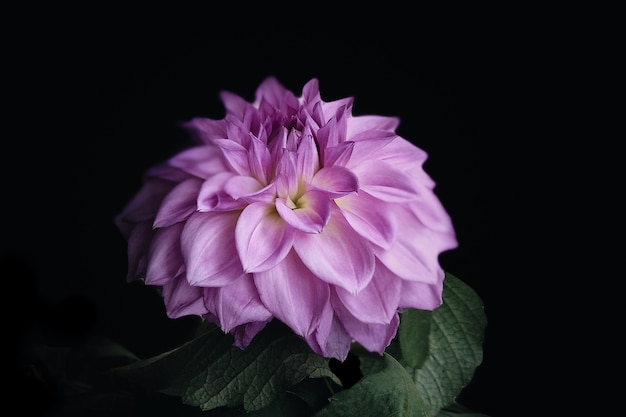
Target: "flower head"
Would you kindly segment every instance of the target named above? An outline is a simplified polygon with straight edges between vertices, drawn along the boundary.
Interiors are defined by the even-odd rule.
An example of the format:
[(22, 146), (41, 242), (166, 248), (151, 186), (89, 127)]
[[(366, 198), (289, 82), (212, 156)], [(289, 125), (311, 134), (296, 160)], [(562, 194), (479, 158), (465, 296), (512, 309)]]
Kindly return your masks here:
[(253, 104), (230, 92), (220, 93), (227, 113), (223, 119), (194, 118), (183, 125), (198, 143), (147, 171), (143, 186), (115, 220), (128, 242), (129, 280), (139, 279), (160, 289), (169, 318), (198, 314), (233, 335), (235, 345), (244, 348), (273, 317), (285, 323), (319, 355), (345, 360), (353, 340), (372, 352), (382, 353), (396, 334), (402, 308), (433, 310), (441, 304), (444, 273), (438, 261), (439, 254), (458, 245), (451, 221), (433, 190), (435, 184), (422, 168), (427, 153), (396, 134), (398, 118), (374, 115), (352, 116), (352, 97), (325, 103), (321, 98), (317, 79), (309, 80), (298, 98), (271, 76), (259, 85)]

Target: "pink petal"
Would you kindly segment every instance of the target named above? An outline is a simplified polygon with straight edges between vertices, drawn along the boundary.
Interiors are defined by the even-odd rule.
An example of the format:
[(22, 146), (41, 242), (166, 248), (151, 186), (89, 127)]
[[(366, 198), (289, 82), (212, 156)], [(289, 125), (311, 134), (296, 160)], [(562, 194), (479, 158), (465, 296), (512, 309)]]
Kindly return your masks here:
[(258, 292), (254, 284), (252, 274), (245, 274), (232, 283), (206, 292), (205, 302), (208, 309), (215, 314), (219, 321), (220, 326), (225, 332), (229, 332), (238, 326), (253, 322), (268, 322), (273, 316), (267, 309), (260, 300)]
[(322, 164), (326, 167), (329, 167), (335, 165), (345, 166), (349, 161), (351, 157), (355, 143), (351, 141), (349, 142), (343, 142), (336, 146), (332, 147), (325, 148), (323, 152), (324, 157), (323, 158), (324, 163)]
[(184, 223), (177, 223), (169, 227), (162, 228), (155, 230), (149, 250), (148, 255), (148, 262), (145, 283), (149, 285), (165, 285), (184, 272), (184, 260), (182, 256), (180, 245), (180, 238)]
[(399, 322), (399, 316), (396, 312), (388, 324), (372, 324), (362, 322), (353, 316), (343, 305), (338, 299), (336, 295), (332, 292), (331, 297), (333, 306), (340, 321), (350, 336), (370, 352), (375, 352), (382, 354), (389, 345), (396, 334)]
[(238, 201), (234, 199), (224, 191), (225, 183), (235, 175), (229, 172), (224, 172), (213, 176), (204, 181), (198, 193), (197, 200), (197, 209), (202, 212), (228, 210), (235, 210), (244, 207), (246, 203), (243, 201)]
[(379, 130), (391, 132), (396, 130), (399, 124), (400, 120), (398, 117), (394, 117), (375, 115), (366, 115), (362, 116), (356, 116), (349, 119), (348, 128), (348, 133), (347, 138), (350, 140), (354, 136), (366, 131), (375, 130)]
[(393, 212), (392, 205), (373, 197), (362, 190), (356, 195), (347, 195), (341, 198), (335, 200), (348, 222), (357, 233), (366, 239), (384, 249), (388, 249), (395, 239), (397, 226)]
[(377, 160), (365, 160), (352, 168), (353, 172), (358, 176), (361, 188), (373, 196), (382, 200), (392, 202), (403, 202), (417, 198), (417, 188), (413, 179), (405, 173), (385, 162)]
[(197, 198), (202, 182), (199, 178), (189, 178), (176, 186), (166, 195), (161, 204), (153, 225), (156, 228), (169, 226), (175, 223), (180, 222), (188, 218), (196, 209), (196, 204)]
[(290, 200), (283, 198), (276, 199), (275, 207), (281, 217), (286, 223), (299, 230), (306, 233), (318, 233), (322, 231), (328, 222), (330, 215), (330, 200), (326, 192), (312, 190), (305, 193), (297, 200), (295, 208)]
[(224, 191), (237, 200), (241, 199), (246, 202), (273, 202), (276, 194), (276, 188), (274, 184), (264, 185), (255, 178), (247, 176), (237, 176), (230, 177), (224, 185)]
[(186, 221), (181, 237), (181, 249), (187, 265), (187, 279), (191, 285), (205, 286), (210, 287), (227, 285), (241, 276), (243, 270), (235, 244), (235, 227), (240, 212), (212, 212), (204, 213), (196, 212)]
[(327, 192), (331, 198), (335, 198), (343, 196), (347, 194), (354, 193), (359, 189), (359, 181), (356, 175), (350, 170), (341, 166), (331, 166), (323, 168), (317, 172), (313, 178), (311, 183), (315, 188), (323, 190)]
[(226, 138), (226, 124), (225, 120), (215, 120), (206, 118), (196, 117), (187, 122), (182, 123), (182, 127), (188, 130), (191, 135), (197, 140), (204, 143), (209, 144), (215, 139), (222, 138)]
[(230, 331), (230, 333), (234, 339), (233, 345), (241, 349), (245, 349), (249, 345), (252, 340), (266, 325), (270, 320), (266, 321), (260, 322), (253, 322), (240, 325)]
[(439, 278), (435, 284), (431, 284), (412, 281), (402, 280), (402, 289), (399, 304), (399, 308), (411, 308), (423, 310), (433, 310), (442, 305), (442, 297), (444, 274), (443, 270), (440, 270), (437, 274)]
[(121, 230), (127, 234), (130, 232), (129, 226), (137, 223), (146, 222), (152, 223), (163, 199), (172, 189), (176, 184), (172, 182), (159, 179), (150, 179), (142, 185), (140, 189), (127, 204), (119, 215), (115, 217), (115, 222)]
[(376, 153), (393, 141), (398, 137), (396, 134), (387, 132), (371, 135), (373, 137), (366, 139), (361, 139), (357, 137), (357, 140), (350, 141), (347, 143), (354, 143), (353, 149), (351, 153), (349, 162), (345, 164), (347, 167), (351, 168), (357, 165), (364, 160), (371, 159), (378, 159)]
[(132, 281), (145, 278), (147, 267), (147, 251), (154, 232), (150, 221), (137, 224), (133, 227), (127, 238), (127, 248), (128, 266), (127, 281), (131, 282)]
[(162, 287), (162, 294), (166, 309), (166, 313), (169, 318), (176, 318), (189, 315), (205, 315), (208, 311), (204, 303), (204, 292), (203, 288), (199, 287), (190, 286), (183, 274)]
[(361, 238), (348, 223), (337, 206), (333, 205), (332, 213), (328, 223), (322, 232), (317, 234), (297, 233), (294, 243), (294, 248), (306, 266), (318, 277), (327, 282), (341, 287), (356, 294), (369, 284), (374, 272), (375, 266), (374, 255), (368, 242)]
[(242, 212), (239, 218), (235, 229), (236, 245), (245, 272), (260, 272), (271, 268), (282, 261), (292, 247), (294, 236), (294, 230), (286, 224), (277, 213), (274, 205), (265, 203), (254, 203), (247, 206)]
[(182, 170), (201, 179), (205, 179), (216, 173), (226, 171), (226, 166), (223, 161), (221, 152), (218, 148), (212, 145), (204, 145), (190, 148), (182, 151), (167, 161), (168, 165)]
[(450, 247), (456, 240), (448, 234), (443, 234), (425, 227), (411, 211), (410, 208), (396, 207), (394, 212), (397, 217), (398, 224), (403, 226), (398, 228), (395, 241), (389, 250), (384, 251), (376, 249), (377, 256), (392, 272), (403, 279), (433, 284), (439, 280), (438, 272), (440, 268), (438, 258), (439, 254), (446, 248)]
[(416, 217), (427, 227), (438, 232), (450, 235), (454, 241), (447, 247), (451, 249), (456, 247), (455, 233), (451, 219), (441, 202), (432, 190), (428, 187), (421, 183), (417, 185), (418, 187), (419, 200), (411, 205), (412, 210)]
[(346, 331), (336, 316), (331, 306), (325, 309), (325, 310), (319, 326), (313, 333), (305, 338), (305, 339), (314, 352), (324, 357), (330, 358), (334, 358), (342, 362), (347, 358), (352, 342), (352, 337)]
[(230, 165), (230, 166), (234, 172), (240, 175), (249, 176), (250, 172), (248, 160), (248, 150), (243, 146), (234, 141), (227, 139), (218, 139), (214, 142), (220, 147), (224, 156)]
[(376, 270), (371, 281), (365, 288), (355, 295), (340, 287), (336, 287), (336, 291), (338, 298), (352, 315), (360, 321), (373, 324), (388, 324), (392, 319), (398, 308), (398, 304), (403, 281), (392, 273), (383, 265), (379, 262), (377, 262)]
[(329, 286), (311, 273), (298, 257), (295, 252), (291, 251), (282, 262), (270, 270), (254, 274), (254, 280), (262, 301), (272, 314), (291, 328), (296, 334), (305, 337), (311, 334), (318, 326), (324, 310), (329, 302)]

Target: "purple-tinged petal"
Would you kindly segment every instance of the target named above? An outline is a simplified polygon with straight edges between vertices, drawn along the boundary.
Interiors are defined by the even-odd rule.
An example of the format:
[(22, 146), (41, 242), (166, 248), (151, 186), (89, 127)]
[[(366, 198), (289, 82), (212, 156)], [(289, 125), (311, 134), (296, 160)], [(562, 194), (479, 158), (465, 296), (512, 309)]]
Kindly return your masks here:
[(225, 139), (218, 139), (214, 141), (220, 148), (225, 158), (234, 172), (240, 175), (249, 176), (250, 172), (248, 160), (248, 150), (240, 144), (231, 140)]
[(347, 142), (343, 142), (336, 146), (324, 149), (323, 156), (323, 164), (326, 168), (334, 165), (343, 166), (347, 165), (350, 160), (355, 144), (354, 142), (351, 141)]
[(271, 108), (273, 113), (277, 110), (282, 114), (287, 115), (293, 112), (298, 107), (298, 101), (292, 92), (288, 90), (273, 76), (268, 77), (260, 84), (255, 93), (255, 102), (258, 103), (260, 108), (265, 110), (266, 114)]
[(252, 340), (272, 319), (262, 322), (254, 322), (248, 323), (238, 326), (232, 330), (230, 332), (234, 339), (233, 345), (241, 349), (245, 349), (249, 345)]
[(292, 247), (295, 232), (279, 216), (274, 205), (265, 203), (254, 203), (247, 206), (242, 212), (235, 227), (236, 246), (245, 272), (260, 272), (271, 268), (282, 261)]
[(284, 260), (272, 269), (254, 274), (254, 280), (262, 301), (272, 313), (276, 317), (293, 329), (296, 334), (305, 337), (311, 334), (319, 324), (320, 318), (329, 301), (329, 286), (311, 273), (298, 257), (295, 252), (291, 251)]
[[(337, 129), (341, 132), (347, 132), (347, 120), (352, 117), (351, 114), (352, 108), (354, 101), (354, 97), (348, 97), (328, 102), (324, 102), (322, 106), (324, 114), (327, 116), (324, 121), (324, 123), (329, 122), (333, 117), (338, 121)], [(345, 133), (341, 135), (345, 138)]]
[(394, 314), (391, 320), (388, 324), (377, 324), (365, 323), (359, 320), (352, 315), (338, 298), (334, 292), (331, 292), (331, 297), (332, 303), (338, 318), (350, 336), (366, 349), (371, 352), (376, 352), (382, 355), (393, 339), (396, 335), (399, 323), (399, 317), (398, 313)]
[(154, 233), (151, 222), (137, 223), (129, 233), (127, 237), (127, 248), (128, 266), (127, 281), (129, 282), (145, 278), (147, 267), (147, 251), (152, 237)]
[(418, 188), (419, 200), (410, 205), (413, 213), (426, 227), (450, 237), (450, 243), (446, 245), (446, 249), (451, 249), (457, 246), (455, 235), (451, 219), (441, 202), (434, 193), (432, 189), (418, 182)]
[(276, 189), (275, 184), (264, 185), (255, 178), (247, 176), (236, 176), (230, 177), (224, 185), (224, 191), (234, 199), (236, 200), (241, 199), (246, 202), (264, 202), (269, 203), (273, 202), (276, 194)]
[(304, 134), (298, 146), (296, 164), (296, 170), (300, 179), (306, 182), (310, 181), (313, 176), (319, 169), (319, 157), (316, 145), (311, 134)]
[(375, 259), (370, 245), (355, 232), (341, 213), (338, 207), (334, 206), (328, 223), (322, 232), (317, 234), (297, 233), (294, 242), (294, 248), (306, 266), (318, 277), (328, 283), (339, 286), (356, 294), (369, 284), (375, 270)]
[(428, 157), (427, 153), (402, 137), (396, 136), (393, 140), (389, 142), (383, 147), (379, 148), (373, 156), (375, 159), (379, 159), (387, 162), (403, 171), (422, 174), (427, 177), (424, 173), (422, 166)]
[(392, 132), (396, 130), (400, 122), (399, 117), (394, 117), (375, 115), (366, 115), (362, 116), (356, 116), (349, 119), (347, 139), (351, 141), (353, 137), (363, 132), (366, 132), (372, 130), (380, 130), (390, 132)]
[(148, 262), (145, 283), (149, 285), (164, 285), (183, 273), (185, 269), (184, 260), (182, 256), (180, 245), (180, 239), (184, 223), (176, 223), (171, 226), (162, 228), (155, 230), (149, 250), (148, 255)]
[(324, 311), (320, 320), (320, 324), (314, 332), (310, 335), (305, 337), (305, 339), (314, 352), (324, 357), (330, 358), (334, 358), (342, 362), (347, 358), (352, 342), (352, 337), (346, 331), (334, 313), (332, 306), (329, 305)]
[(291, 226), (305, 233), (318, 233), (322, 231), (326, 225), (330, 217), (330, 204), (329, 195), (322, 191), (311, 190), (304, 193), (294, 204), (290, 199), (280, 198), (276, 199), (275, 207), (283, 220)]
[(240, 120), (243, 119), (245, 113), (250, 104), (241, 97), (229, 91), (224, 91), (219, 92), (219, 96), (225, 108), (228, 115), (236, 118)]
[(253, 276), (249, 274), (244, 274), (232, 283), (206, 292), (205, 297), (205, 302), (208, 309), (215, 314), (219, 320), (219, 324), (223, 331), (228, 332), (237, 327), (244, 324), (254, 322), (268, 322), (273, 316), (267, 309), (261, 301), (253, 280)]
[(186, 222), (181, 235), (181, 248), (187, 267), (187, 279), (191, 285), (217, 287), (229, 284), (241, 276), (243, 270), (235, 244), (235, 228), (240, 212), (211, 212), (205, 213), (195, 212)]
[(184, 221), (196, 210), (197, 196), (202, 184), (202, 180), (195, 178), (191, 178), (180, 183), (169, 192), (163, 200), (153, 224), (154, 228), (167, 227), (178, 222)]
[(172, 182), (153, 178), (144, 183), (140, 189), (115, 219), (117, 225), (127, 237), (130, 232), (130, 226), (138, 223), (147, 222), (152, 223), (163, 199), (172, 189), (177, 184)]
[(366, 192), (362, 190), (356, 195), (351, 194), (335, 200), (335, 202), (341, 210), (348, 222), (357, 233), (368, 240), (384, 249), (389, 249), (395, 238), (398, 226), (393, 213), (393, 205), (373, 197)]
[(394, 141), (398, 136), (392, 133), (385, 132), (387, 133), (376, 135), (370, 139), (351, 141), (348, 142), (354, 142), (354, 146), (349, 160), (345, 165), (350, 168), (356, 166), (364, 160), (373, 159), (378, 159), (375, 154), (390, 143)]
[(366, 191), (373, 196), (382, 200), (393, 202), (404, 202), (417, 198), (417, 188), (413, 179), (405, 173), (384, 162), (376, 160), (366, 160), (351, 168), (359, 179), (360, 188)]
[(326, 192), (331, 198), (335, 198), (343, 196), (347, 194), (354, 193), (359, 189), (359, 181), (356, 175), (350, 170), (341, 166), (329, 166), (321, 169), (316, 173), (311, 182), (311, 183), (316, 189), (320, 189)]
[(379, 262), (377, 261), (376, 270), (370, 283), (361, 291), (356, 296), (340, 287), (336, 287), (335, 290), (339, 299), (355, 318), (362, 322), (374, 324), (387, 324), (391, 321), (393, 316), (397, 311), (403, 281), (395, 275)]
[(438, 272), (440, 268), (438, 259), (439, 255), (445, 248), (449, 248), (451, 244), (456, 242), (452, 236), (434, 231), (424, 226), (408, 207), (395, 207), (394, 213), (401, 228), (397, 231), (395, 242), (389, 250), (384, 251), (376, 249), (377, 256), (391, 271), (403, 279), (433, 284), (439, 279)]
[(226, 129), (227, 125), (225, 120), (215, 120), (206, 118), (196, 117), (187, 122), (182, 123), (181, 126), (187, 130), (194, 139), (201, 143), (210, 144), (213, 140), (221, 138), (226, 138)]
[(443, 270), (439, 270), (437, 274), (439, 278), (435, 284), (430, 284), (419, 282), (402, 280), (402, 289), (398, 307), (401, 308), (411, 308), (423, 310), (433, 310), (439, 307), (443, 303), (442, 296), (444, 275), (445, 275)]
[(191, 315), (205, 315), (208, 311), (204, 303), (204, 288), (198, 287), (190, 286), (183, 274), (162, 287), (162, 294), (166, 309), (166, 313), (168, 317), (173, 319), (184, 316)]
[(230, 172), (225, 172), (223, 173), (217, 174), (204, 181), (198, 193), (197, 200), (197, 210), (201, 212), (232, 210), (243, 208), (247, 204), (243, 201), (238, 201), (234, 199), (224, 191), (225, 183), (235, 175)]
[(171, 166), (180, 169), (194, 176), (205, 179), (216, 173), (223, 172), (226, 168), (220, 150), (214, 146), (204, 145), (206, 146), (199, 146), (187, 149), (179, 153), (166, 162)]
[(326, 160), (325, 149), (330, 148), (336, 147), (339, 143), (339, 134), (336, 128), (337, 121), (333, 118), (324, 126), (319, 129), (316, 134), (317, 140), (319, 144), (320, 149), (322, 153), (322, 159)]

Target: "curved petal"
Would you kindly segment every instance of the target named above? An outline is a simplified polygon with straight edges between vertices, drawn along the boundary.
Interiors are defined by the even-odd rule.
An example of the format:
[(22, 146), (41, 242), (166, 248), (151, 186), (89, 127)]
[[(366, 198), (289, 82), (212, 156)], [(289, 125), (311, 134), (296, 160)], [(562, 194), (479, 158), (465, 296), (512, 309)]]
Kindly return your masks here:
[(402, 227), (397, 232), (395, 241), (389, 250), (383, 251), (375, 248), (378, 258), (395, 274), (406, 280), (434, 284), (439, 279), (438, 272), (440, 268), (438, 256), (444, 250), (457, 243), (453, 235), (440, 233), (424, 226), (414, 214), (409, 207), (397, 207), (394, 211), (398, 222)]
[(323, 168), (316, 173), (311, 181), (311, 185), (326, 192), (330, 197), (335, 198), (343, 196), (347, 194), (354, 193), (359, 189), (359, 181), (356, 175), (350, 170), (341, 166), (332, 166)]
[(331, 298), (333, 306), (339, 319), (343, 326), (350, 335), (355, 340), (370, 352), (376, 352), (382, 355), (393, 339), (396, 335), (399, 323), (399, 317), (398, 313), (394, 314), (391, 320), (388, 324), (377, 324), (363, 323), (352, 315), (337, 298), (336, 293), (331, 293)]
[(393, 214), (393, 206), (379, 199), (373, 197), (366, 192), (362, 190), (356, 195), (347, 195), (334, 201), (339, 206), (347, 221), (357, 233), (374, 244), (379, 246), (384, 249), (389, 249), (395, 239), (397, 227), (397, 223)]
[(374, 254), (368, 242), (361, 238), (348, 223), (336, 205), (334, 205), (327, 225), (321, 233), (311, 234), (298, 232), (294, 240), (294, 248), (306, 266), (318, 277), (327, 282), (341, 287), (356, 294), (369, 284), (374, 272), (375, 266)]
[(145, 283), (149, 285), (164, 285), (168, 283), (183, 272), (185, 268), (180, 246), (180, 238), (183, 227), (183, 223), (177, 223), (172, 226), (155, 230), (148, 254), (148, 262)]
[(292, 208), (291, 200), (283, 198), (276, 199), (275, 207), (280, 216), (286, 223), (299, 230), (306, 233), (318, 233), (322, 231), (328, 222), (330, 215), (330, 201), (327, 193), (320, 191), (311, 190), (304, 193), (295, 204)]
[(249, 345), (252, 340), (265, 326), (271, 319), (266, 321), (260, 322), (253, 322), (240, 325), (230, 331), (230, 333), (234, 339), (233, 345), (241, 349), (245, 349)]
[(329, 286), (312, 274), (299, 258), (295, 252), (291, 251), (282, 262), (270, 270), (254, 274), (254, 280), (262, 301), (272, 314), (291, 328), (297, 334), (304, 337), (308, 336), (318, 327), (324, 311), (329, 302)]
[(352, 342), (352, 337), (346, 331), (336, 316), (331, 306), (325, 309), (325, 310), (319, 326), (313, 333), (304, 338), (315, 353), (327, 358), (334, 358), (342, 362), (347, 358)]
[(273, 202), (276, 194), (275, 188), (275, 184), (264, 185), (259, 181), (253, 177), (236, 175), (228, 179), (224, 186), (224, 191), (236, 200), (241, 199), (246, 202), (255, 202), (260, 201), (269, 202)]
[(205, 301), (207, 308), (215, 314), (223, 331), (228, 332), (237, 327), (252, 322), (268, 322), (273, 316), (262, 303), (254, 283), (252, 275), (248, 274), (244, 274), (231, 284), (216, 288), (206, 294)]
[(181, 126), (189, 132), (197, 141), (208, 144), (212, 142), (215, 139), (227, 137), (226, 130), (227, 125), (225, 119), (217, 120), (199, 117), (195, 117), (188, 121), (181, 124)]
[(189, 315), (205, 315), (208, 311), (204, 303), (204, 292), (203, 288), (189, 285), (183, 274), (162, 287), (162, 295), (165, 303), (166, 313), (169, 318), (176, 318)]
[(223, 172), (213, 176), (204, 181), (198, 193), (197, 200), (197, 209), (202, 212), (228, 210), (233, 210), (242, 208), (247, 204), (243, 201), (238, 201), (233, 198), (224, 191), (224, 188), (227, 181), (232, 178), (235, 174), (228, 172)]
[(214, 142), (220, 147), (225, 158), (231, 166), (233, 171), (240, 175), (249, 176), (250, 174), (250, 169), (248, 161), (248, 152), (246, 148), (237, 142), (227, 139), (218, 139)]
[(235, 227), (240, 212), (214, 212), (204, 213), (196, 212), (186, 222), (181, 235), (181, 248), (187, 267), (187, 279), (191, 285), (205, 286), (210, 287), (227, 285), (241, 276), (243, 270), (235, 244)]
[(196, 205), (198, 193), (202, 184), (202, 180), (195, 178), (189, 178), (176, 186), (166, 195), (162, 202), (153, 224), (155, 228), (171, 226), (172, 224), (183, 221), (191, 215), (196, 209)]
[(158, 211), (162, 201), (165, 197), (177, 184), (170, 181), (153, 178), (143, 184), (140, 189), (126, 205), (120, 214), (116, 216), (115, 223), (127, 237), (130, 232), (131, 225), (144, 222), (148, 222), (152, 223)]
[(254, 203), (247, 206), (242, 212), (235, 227), (236, 247), (245, 272), (260, 272), (271, 268), (284, 259), (292, 246), (295, 232), (280, 218), (273, 204), (259, 203)]
[(439, 278), (435, 284), (431, 284), (412, 281), (402, 280), (402, 288), (399, 303), (399, 308), (411, 308), (423, 310), (433, 310), (442, 305), (442, 295), (443, 287), (442, 283), (444, 279), (444, 271), (440, 270), (437, 275)]
[(372, 130), (395, 131), (401, 120), (397, 117), (374, 115), (365, 115), (363, 116), (355, 116), (349, 119), (349, 122), (347, 126), (348, 130), (348, 140), (351, 140), (352, 137), (361, 133)]
[(450, 248), (456, 247), (455, 233), (451, 219), (441, 202), (430, 188), (422, 184), (418, 184), (418, 188), (419, 200), (411, 205), (412, 211), (426, 227), (441, 233), (450, 235), (455, 242), (450, 242)]
[(212, 145), (203, 145), (194, 147), (184, 150), (168, 160), (168, 165), (182, 170), (194, 176), (205, 179), (216, 173), (222, 172), (226, 170), (226, 166), (223, 159), (220, 150), (216, 147)]
[(378, 160), (365, 160), (356, 165), (352, 169), (359, 179), (360, 187), (371, 195), (384, 201), (397, 202), (404, 202), (417, 198), (417, 188), (413, 179), (405, 173), (385, 162)]
[(395, 275), (379, 262), (377, 262), (376, 270), (370, 283), (365, 288), (355, 295), (340, 287), (335, 288), (338, 298), (350, 313), (357, 319), (362, 322), (376, 324), (388, 324), (398, 310), (398, 306), (403, 281)]
[(127, 238), (127, 252), (128, 264), (127, 281), (129, 282), (140, 279), (144, 279), (146, 275), (147, 263), (147, 253), (154, 231), (151, 225), (151, 222), (144, 222), (138, 224), (133, 227)]

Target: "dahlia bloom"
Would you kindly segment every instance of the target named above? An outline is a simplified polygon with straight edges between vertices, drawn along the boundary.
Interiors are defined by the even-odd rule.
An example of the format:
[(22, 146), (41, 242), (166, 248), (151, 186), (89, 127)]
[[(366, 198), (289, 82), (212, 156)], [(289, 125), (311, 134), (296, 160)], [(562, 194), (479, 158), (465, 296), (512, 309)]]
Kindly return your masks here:
[(444, 274), (438, 259), (439, 253), (456, 247), (457, 243), (451, 220), (433, 190), (435, 184), (423, 169), (426, 153), (395, 133), (399, 118), (373, 115), (352, 116), (353, 97), (327, 102), (321, 100), (318, 79), (307, 82), (298, 98), (271, 76), (260, 83), (253, 104), (228, 91), (220, 94), (227, 113), (223, 119), (194, 118), (183, 125), (198, 144), (147, 171), (144, 184), (115, 220), (128, 243), (128, 280), (138, 279), (160, 290), (169, 318), (198, 314), (233, 336), (235, 345), (243, 349), (273, 317), (286, 324), (319, 355), (344, 360), (354, 340), (370, 351), (382, 353), (396, 335), (402, 308), (433, 310), (441, 304)]

